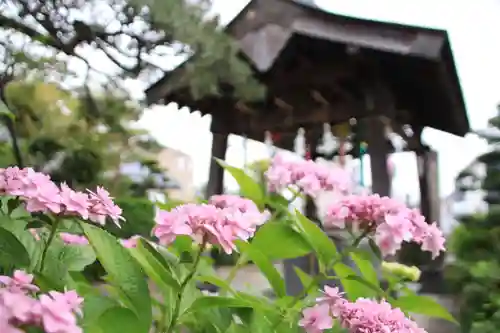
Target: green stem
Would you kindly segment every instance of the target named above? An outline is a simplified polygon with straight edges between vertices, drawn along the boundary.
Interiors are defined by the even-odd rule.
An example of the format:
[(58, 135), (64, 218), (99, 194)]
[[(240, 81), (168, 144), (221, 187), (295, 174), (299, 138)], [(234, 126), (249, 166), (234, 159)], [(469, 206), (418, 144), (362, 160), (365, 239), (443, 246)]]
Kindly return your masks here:
[(55, 237), (59, 223), (59, 220), (56, 218), (53, 223), (49, 237), (45, 246), (42, 253), (40, 267), (39, 271), (43, 274), (43, 271), (48, 250), (52, 242)]
[(203, 242), (200, 246), (199, 251), (194, 261), (192, 269), (190, 273), (186, 277), (183, 281), (180, 286), (175, 305), (171, 320), (167, 332), (172, 333), (176, 325), (180, 314), (180, 310), (182, 299), (185, 289), (190, 281), (191, 281), (196, 273), (199, 264), (203, 253), (205, 248), (206, 242)]
[(158, 333), (161, 333), (165, 331), (166, 321), (166, 317), (167, 307), (166, 305), (162, 305), (160, 308), (161, 313), (160, 316), (159, 320), (157, 322), (157, 326), (155, 331)]
[[(246, 253), (242, 253), (235, 264), (230, 271), (228, 276), (226, 280), (227, 285), (231, 286), (232, 281), (235, 279), (236, 275), (240, 268), (248, 262), (248, 257)], [(223, 296), (229, 291), (225, 290), (221, 290), (220, 295)]]

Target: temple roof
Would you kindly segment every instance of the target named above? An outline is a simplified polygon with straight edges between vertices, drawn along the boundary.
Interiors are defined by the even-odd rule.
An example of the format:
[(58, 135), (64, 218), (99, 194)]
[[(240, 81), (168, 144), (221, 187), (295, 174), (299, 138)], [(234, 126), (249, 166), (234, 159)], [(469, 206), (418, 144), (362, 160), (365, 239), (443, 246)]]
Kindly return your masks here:
[[(226, 32), (237, 40), (241, 49), (241, 57), (249, 63), (259, 81), (267, 87), (267, 98), (259, 103), (245, 103), (232, 97), (230, 93), (217, 97), (206, 97), (196, 101), (187, 89), (169, 90), (170, 73), (151, 86), (146, 92), (149, 105), (161, 101), (174, 102), (217, 117), (224, 117), (231, 125), (231, 133), (244, 134), (253, 139), (262, 140), (265, 129), (284, 133), (299, 127), (310, 128), (323, 122), (336, 123), (345, 121), (352, 117), (367, 117), (375, 112), (384, 114), (384, 110), (367, 110), (366, 89), (372, 89), (380, 84), (383, 89), (370, 92), (377, 98), (391, 100), (395, 112), (389, 111), (385, 115), (402, 124), (422, 127), (427, 126), (461, 136), (469, 131), (466, 109), (447, 31), (368, 20), (334, 14), (323, 10), (307, 1), (271, 0), (252, 0), (225, 28)], [(183, 70), (183, 64), (173, 71)]]

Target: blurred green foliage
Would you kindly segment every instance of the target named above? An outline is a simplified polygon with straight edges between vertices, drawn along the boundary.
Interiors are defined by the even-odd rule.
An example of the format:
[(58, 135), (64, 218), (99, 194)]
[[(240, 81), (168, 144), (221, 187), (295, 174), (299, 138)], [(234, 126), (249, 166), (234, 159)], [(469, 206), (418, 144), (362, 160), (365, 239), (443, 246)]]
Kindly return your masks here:
[[(466, 333), (497, 333), (500, 328), (500, 188), (500, 152), (496, 146), (500, 141), (498, 130), (500, 126), (500, 111), (498, 116), (493, 118), (489, 121), (490, 129), (479, 134), (491, 145), (490, 151), (480, 156), (477, 161), (460, 173), (456, 181), (458, 191), (475, 191), (479, 189), (483, 190), (485, 194), (484, 198), (488, 206), (488, 211), (483, 214), (477, 214), (459, 217), (460, 224), (454, 231), (448, 243), (449, 253), (452, 257), (452, 263), (446, 268), (446, 276), (450, 286), (460, 302), (460, 314), (461, 332)], [(479, 163), (485, 165), (486, 174), (481, 174), (476, 167)]]

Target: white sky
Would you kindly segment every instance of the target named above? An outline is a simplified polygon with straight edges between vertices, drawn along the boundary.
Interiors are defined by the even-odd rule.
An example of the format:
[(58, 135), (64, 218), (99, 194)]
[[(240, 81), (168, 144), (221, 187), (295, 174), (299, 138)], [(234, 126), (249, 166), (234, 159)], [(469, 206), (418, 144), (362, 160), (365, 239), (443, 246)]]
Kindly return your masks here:
[[(498, 86), (500, 73), (500, 1), (490, 0), (345, 0), (317, 0), (317, 4), (332, 12), (359, 17), (440, 28), (448, 30), (466, 101), (470, 121), (472, 129), (479, 129), (486, 126), (487, 119), (496, 114), (496, 105), (500, 98)], [(178, 111), (174, 106), (159, 106), (146, 111), (139, 124), (146, 128), (164, 145), (183, 151), (191, 156), (195, 165), (194, 178), (196, 184), (202, 184), (207, 181), (212, 137), (209, 131), (210, 117), (200, 117), (199, 113), (189, 114), (187, 110)], [(427, 128), (424, 133), (424, 141), (439, 152), (440, 190), (442, 195), (449, 194), (453, 189), (453, 180), (457, 173), (486, 148), (485, 144), (473, 135), (468, 135), (465, 139)], [(396, 168), (394, 191), (397, 196), (411, 195), (414, 199), (418, 197), (418, 186), (415, 160), (412, 154), (404, 154), (393, 156)], [(222, 21), (228, 21), (241, 10), (248, 0), (215, 0), (215, 9), (220, 13)], [(242, 139), (233, 135), (230, 139), (227, 160), (230, 164), (242, 166), (245, 160)], [(248, 161), (267, 157), (267, 151), (262, 144), (249, 141), (246, 157)], [(130, 82), (130, 86), (137, 92), (143, 88), (139, 82)], [(234, 185), (230, 180), (229, 186)]]

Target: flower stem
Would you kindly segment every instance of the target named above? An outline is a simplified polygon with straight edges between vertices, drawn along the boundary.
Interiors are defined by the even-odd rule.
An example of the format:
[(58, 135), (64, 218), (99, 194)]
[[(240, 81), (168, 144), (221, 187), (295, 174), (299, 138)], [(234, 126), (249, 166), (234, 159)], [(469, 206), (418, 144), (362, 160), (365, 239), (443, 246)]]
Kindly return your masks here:
[[(246, 253), (242, 253), (235, 264), (230, 271), (228, 276), (226, 280), (227, 285), (231, 286), (232, 281), (235, 279), (236, 275), (240, 268), (248, 262), (248, 257)], [(227, 290), (222, 290), (220, 294), (223, 296), (227, 293)]]
[(49, 247), (55, 237), (59, 223), (59, 219), (55, 219), (54, 224), (53, 222), (52, 226), (47, 243), (46, 243), (42, 253), (40, 267), (39, 271), (42, 273), (44, 268), (45, 262)]
[(190, 272), (182, 282), (180, 286), (175, 305), (171, 320), (167, 332), (172, 333), (177, 323), (180, 313), (180, 309), (183, 295), (186, 288), (188, 284), (193, 278), (196, 273), (199, 264), (203, 253), (205, 248), (206, 242), (204, 241), (200, 246), (199, 251), (196, 256), (193, 265), (192, 269)]

